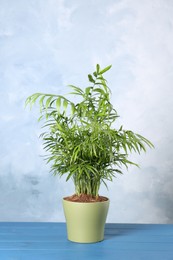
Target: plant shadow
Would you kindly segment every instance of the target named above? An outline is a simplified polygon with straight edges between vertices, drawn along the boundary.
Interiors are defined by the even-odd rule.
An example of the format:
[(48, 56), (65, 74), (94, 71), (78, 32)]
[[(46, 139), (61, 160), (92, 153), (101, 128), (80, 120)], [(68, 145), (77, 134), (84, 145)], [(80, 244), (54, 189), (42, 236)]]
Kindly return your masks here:
[(117, 224), (107, 223), (105, 226), (105, 230), (104, 239), (107, 240), (114, 238), (112, 237), (117, 237), (130, 234), (130, 233), (134, 233), (138, 231), (136, 230), (138, 229), (134, 228), (134, 225), (124, 224)]

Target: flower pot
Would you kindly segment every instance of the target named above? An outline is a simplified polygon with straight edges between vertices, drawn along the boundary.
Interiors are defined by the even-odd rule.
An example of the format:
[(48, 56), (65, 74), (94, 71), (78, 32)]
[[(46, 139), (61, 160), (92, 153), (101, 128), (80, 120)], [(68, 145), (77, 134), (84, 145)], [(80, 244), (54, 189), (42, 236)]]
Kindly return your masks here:
[(88, 203), (84, 202), (74, 202), (63, 199), (63, 207), (66, 220), (67, 230), (67, 235), (69, 240), (74, 242), (83, 243), (92, 243), (102, 241), (104, 238), (104, 228), (106, 220), (108, 210), (109, 206), (109, 200), (101, 202), (92, 202)]

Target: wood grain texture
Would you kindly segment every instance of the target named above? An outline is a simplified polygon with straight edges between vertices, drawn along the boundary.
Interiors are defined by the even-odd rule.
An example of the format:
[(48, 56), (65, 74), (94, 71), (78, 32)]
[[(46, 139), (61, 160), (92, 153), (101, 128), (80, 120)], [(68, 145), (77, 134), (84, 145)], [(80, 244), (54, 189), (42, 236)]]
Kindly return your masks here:
[(66, 260), (70, 259), (75, 260), (80, 258), (81, 260), (90, 259), (130, 260), (156, 260), (173, 260), (173, 225), (157, 224), (106, 224), (105, 233), (105, 240), (101, 242), (93, 244), (81, 244), (68, 241), (66, 237), (66, 227), (65, 223), (29, 223), (19, 222), (15, 223), (9, 222), (0, 222), (0, 260)]

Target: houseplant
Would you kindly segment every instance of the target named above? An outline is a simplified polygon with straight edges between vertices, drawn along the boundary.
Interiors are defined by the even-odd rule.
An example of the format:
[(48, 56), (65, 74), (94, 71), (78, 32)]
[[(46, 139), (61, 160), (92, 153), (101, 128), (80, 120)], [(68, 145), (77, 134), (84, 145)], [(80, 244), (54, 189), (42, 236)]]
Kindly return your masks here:
[(75, 194), (62, 200), (67, 223), (68, 239), (77, 242), (95, 242), (103, 240), (104, 229), (109, 203), (109, 199), (99, 195), (99, 188), (102, 183), (107, 186), (107, 181), (112, 181), (116, 174), (122, 174), (122, 167), (132, 165), (139, 166), (128, 159), (128, 154), (134, 152), (141, 153), (141, 151), (146, 151), (146, 146), (152, 148), (153, 144), (144, 137), (129, 130), (125, 130), (122, 125), (118, 130), (113, 127), (113, 123), (117, 120), (118, 115), (110, 101), (110, 90), (104, 77), (104, 73), (110, 69), (111, 65), (103, 69), (97, 63), (96, 69), (93, 73), (88, 75), (90, 86), (86, 87), (84, 90), (73, 85), (69, 85), (72, 91), (68, 94), (79, 96), (80, 101), (75, 103), (63, 96), (54, 94), (35, 93), (27, 98), (26, 105), (30, 105), (31, 108), (38, 100), (41, 114), (39, 119), (44, 121), (43, 126), (46, 130), (40, 135), (43, 140), (44, 149), (49, 153), (46, 157), (46, 161), (51, 164), (51, 170), (54, 175), (62, 176), (66, 175), (66, 181), (72, 178), (75, 188)]

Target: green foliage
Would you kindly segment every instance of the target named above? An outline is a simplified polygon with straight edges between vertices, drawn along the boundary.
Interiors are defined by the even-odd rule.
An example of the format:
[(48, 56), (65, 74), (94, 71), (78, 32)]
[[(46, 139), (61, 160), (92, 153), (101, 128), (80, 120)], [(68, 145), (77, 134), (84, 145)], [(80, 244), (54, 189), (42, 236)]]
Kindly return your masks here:
[(111, 65), (101, 70), (100, 65), (96, 64), (96, 71), (87, 76), (91, 85), (82, 90), (82, 89), (73, 85), (68, 86), (73, 90), (69, 94), (77, 95), (81, 97), (81, 101), (76, 104), (60, 95), (36, 93), (27, 98), (26, 105), (30, 105), (31, 108), (38, 100), (39, 102), (41, 116), (38, 120), (44, 120), (44, 124), (45, 132), (41, 135), (44, 144), (44, 148), (48, 153), (46, 160), (51, 163), (51, 170), (53, 174), (61, 176), (66, 175), (66, 180), (73, 179), (75, 187), (76, 194), (84, 193), (97, 196), (102, 182), (107, 186), (107, 181), (112, 181), (116, 174), (122, 174), (122, 166), (128, 167), (130, 165), (139, 166), (133, 162), (128, 160), (128, 154), (132, 152), (136, 152), (140, 154), (141, 151), (146, 151), (146, 146), (152, 148), (153, 144), (148, 140), (142, 136), (131, 131), (124, 130), (122, 126), (118, 129), (112, 128), (112, 124), (118, 117), (117, 113), (110, 102), (110, 90), (107, 85), (106, 79), (102, 75), (111, 68)]

